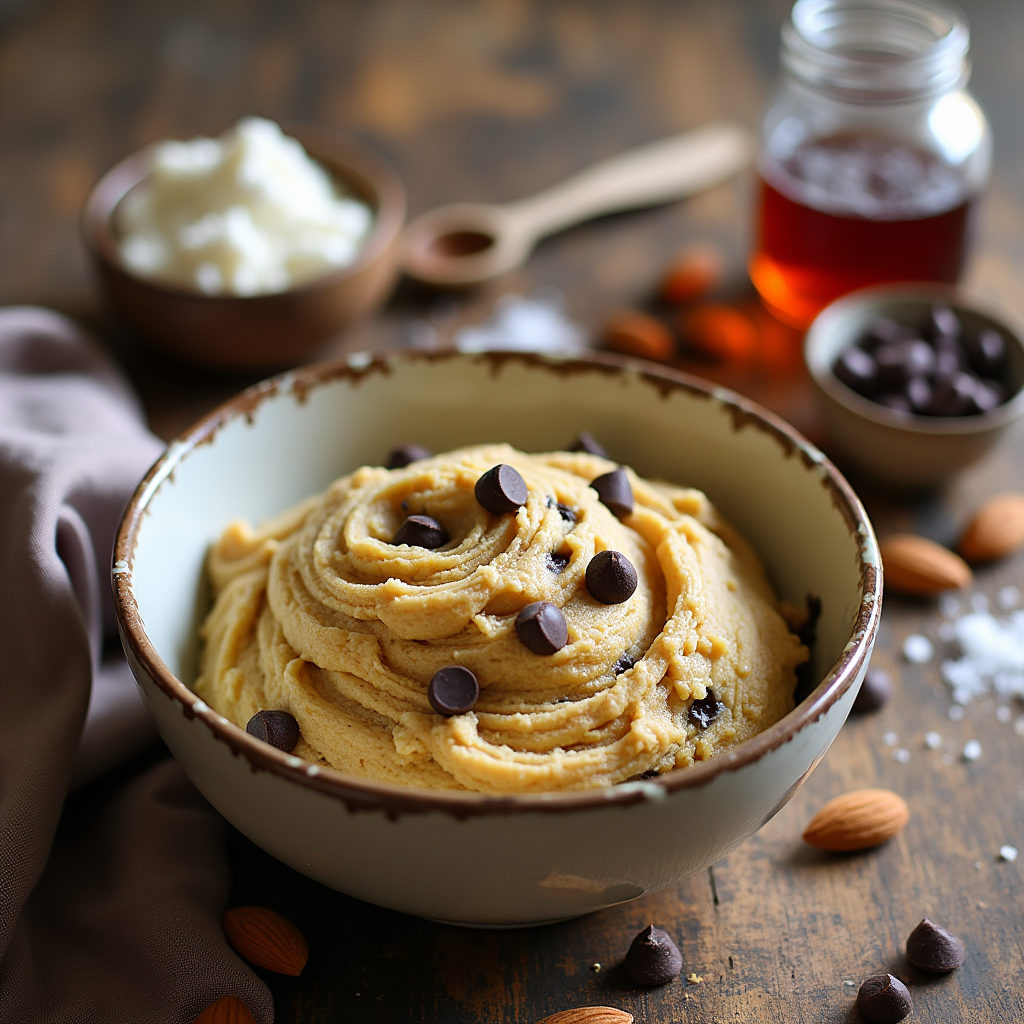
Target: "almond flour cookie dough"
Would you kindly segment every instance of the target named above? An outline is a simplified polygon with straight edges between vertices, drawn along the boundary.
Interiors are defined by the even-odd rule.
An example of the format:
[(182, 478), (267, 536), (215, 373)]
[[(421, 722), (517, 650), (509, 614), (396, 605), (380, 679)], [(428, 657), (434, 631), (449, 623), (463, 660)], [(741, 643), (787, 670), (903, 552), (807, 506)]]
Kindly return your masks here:
[[(204, 648), (196, 691), (210, 706), (242, 727), (261, 710), (293, 715), (301, 732), (293, 753), (318, 764), (389, 783), (490, 793), (531, 793), (599, 787), (705, 760), (764, 730), (792, 708), (796, 669), (808, 653), (783, 619), (756, 556), (699, 491), (645, 480), (588, 451), (527, 455), (504, 444), (466, 448), (394, 469), (364, 467), (332, 484), (325, 493), (256, 528), (243, 521), (232, 523), (209, 553), (209, 570), (216, 601), (202, 629)], [(454, 667), (441, 681), (478, 680), (478, 696), (463, 713), (444, 704), (434, 676)], [(508, 511), (492, 511), (514, 491), (516, 473), (525, 485), (525, 503)], [(622, 563), (636, 571), (631, 587)], [(476, 485), (491, 470), (490, 485)]]

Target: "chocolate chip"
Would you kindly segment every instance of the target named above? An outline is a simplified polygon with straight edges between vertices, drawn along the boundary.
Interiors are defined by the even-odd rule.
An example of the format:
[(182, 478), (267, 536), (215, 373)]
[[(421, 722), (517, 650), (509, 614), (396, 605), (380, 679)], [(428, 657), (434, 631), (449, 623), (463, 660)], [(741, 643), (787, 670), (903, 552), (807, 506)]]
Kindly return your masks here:
[(449, 537), (444, 527), (437, 521), (431, 517), (424, 515), (414, 515), (406, 518), (394, 535), (391, 543), (398, 546), (403, 544), (433, 550), (448, 542)]
[(585, 576), (587, 590), (594, 599), (606, 605), (619, 604), (628, 600), (636, 590), (638, 583), (637, 573), (631, 562), (621, 553), (611, 550), (605, 550), (595, 555), (588, 564)]
[(724, 710), (725, 705), (717, 699), (712, 689), (709, 687), (705, 698), (692, 701), (688, 713), (689, 721), (703, 730), (707, 728), (719, 715)]
[(516, 632), (521, 642), (532, 652), (539, 655), (551, 655), (562, 649), (568, 641), (567, 625), (564, 616), (559, 608), (550, 601), (541, 601), (528, 604), (520, 611), (515, 623)]
[(949, 307), (941, 306), (931, 308), (928, 325), (926, 329), (933, 340), (944, 338), (955, 339), (959, 338), (961, 331), (961, 325), (958, 317)]
[(944, 973), (958, 968), (965, 960), (966, 950), (963, 942), (954, 935), (925, 917), (911, 933), (907, 940), (906, 949), (907, 959), (918, 968), (935, 973)]
[(857, 995), (856, 1006), (863, 1016), (877, 1024), (897, 1024), (913, 1011), (913, 1002), (905, 985), (897, 978), (889, 974), (882, 974), (869, 977), (862, 984)]
[(428, 699), (435, 712), (446, 717), (466, 713), (472, 709), (479, 695), (479, 686), (475, 673), (462, 666), (448, 666), (437, 671), (430, 681), (427, 692)]
[(893, 690), (893, 682), (889, 673), (879, 668), (868, 668), (860, 689), (852, 707), (854, 713), (864, 713), (874, 711), (883, 706), (891, 697)]
[(526, 503), (528, 496), (527, 486), (521, 475), (510, 465), (500, 464), (490, 469), (479, 478), (475, 486), (475, 496), (480, 505), (494, 514), (501, 514), (515, 511)]
[(913, 377), (907, 383), (905, 391), (911, 410), (915, 413), (921, 414), (925, 412), (931, 403), (933, 395), (933, 388), (929, 381), (922, 377)]
[(902, 393), (897, 392), (880, 396), (877, 400), (879, 404), (901, 415), (910, 415), (912, 412), (910, 403), (906, 396)]
[(833, 367), (833, 371), (838, 379), (860, 394), (868, 396), (875, 391), (878, 381), (878, 369), (874, 358), (868, 353), (857, 347), (852, 347), (845, 350), (838, 358)]
[(636, 664), (636, 660), (631, 654), (627, 652), (620, 657), (613, 667), (613, 675), (616, 677), (632, 668)]
[(872, 322), (864, 338), (860, 344), (867, 351), (873, 351), (882, 344), (892, 344), (905, 340), (914, 334), (910, 329), (888, 318), (880, 317)]
[(550, 552), (546, 557), (547, 568), (551, 571), (557, 574), (563, 572), (571, 559), (570, 555), (557, 552)]
[(556, 506), (560, 516), (565, 522), (575, 523), (577, 520), (576, 512), (570, 507), (561, 503), (557, 503)]
[(277, 710), (260, 710), (248, 722), (246, 726), (247, 733), (285, 752), (292, 752), (299, 738), (299, 727), (295, 718), (288, 712)]
[(607, 453), (603, 446), (595, 440), (589, 432), (583, 431), (573, 443), (568, 450), (572, 452), (583, 452), (602, 457), (607, 457)]
[(631, 514), (634, 508), (634, 497), (626, 472), (621, 467), (593, 479), (590, 485), (597, 493), (601, 501), (620, 519)]
[(972, 368), (981, 375), (991, 376), (996, 374), (1002, 369), (1006, 355), (1006, 344), (1004, 338), (999, 332), (988, 328), (975, 338), (965, 338), (965, 346)]
[(972, 393), (972, 399), (977, 412), (982, 413), (991, 411), (1005, 401), (1006, 395), (1006, 390), (999, 382), (988, 380), (977, 380)]
[(933, 398), (926, 411), (931, 415), (948, 417), (965, 415), (973, 410), (973, 394), (976, 378), (965, 372), (959, 372), (947, 381), (936, 382)]
[(395, 469), (402, 468), (412, 463), (430, 458), (433, 454), (427, 449), (417, 444), (402, 444), (391, 450), (387, 464), (387, 469)]
[(664, 985), (680, 974), (682, 969), (682, 957), (671, 937), (662, 929), (649, 925), (634, 938), (626, 955), (624, 963), (625, 971), (634, 982), (642, 985), (655, 986)]

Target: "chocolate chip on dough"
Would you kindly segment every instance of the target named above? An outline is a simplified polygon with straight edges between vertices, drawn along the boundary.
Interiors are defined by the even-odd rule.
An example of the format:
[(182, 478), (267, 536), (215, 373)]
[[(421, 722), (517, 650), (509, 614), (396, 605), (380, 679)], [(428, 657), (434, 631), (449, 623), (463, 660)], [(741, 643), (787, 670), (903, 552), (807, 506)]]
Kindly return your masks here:
[(908, 937), (906, 948), (907, 959), (918, 968), (935, 973), (945, 973), (959, 967), (964, 961), (966, 954), (964, 943), (959, 938), (925, 917), (917, 926)]
[(415, 462), (430, 458), (433, 454), (427, 449), (417, 444), (404, 444), (396, 447), (390, 453), (387, 464), (387, 469), (394, 469), (403, 468)]
[(439, 522), (431, 517), (423, 515), (414, 515), (406, 518), (393, 537), (392, 544), (397, 545), (403, 544), (433, 550), (448, 542), (449, 538), (447, 532)]
[(427, 692), (428, 700), (435, 711), (442, 716), (448, 717), (465, 713), (471, 710), (479, 695), (479, 686), (475, 673), (462, 666), (448, 666), (437, 671), (431, 679)]
[(563, 572), (571, 560), (570, 555), (557, 552), (549, 552), (546, 557), (546, 564), (548, 569), (557, 574)]
[(708, 687), (705, 698), (693, 701), (688, 712), (688, 717), (690, 721), (701, 729), (706, 729), (718, 716), (724, 709), (725, 705), (717, 699), (712, 689)]
[(566, 621), (560, 609), (550, 601), (531, 602), (523, 608), (517, 617), (515, 625), (517, 635), (522, 643), (532, 652), (539, 655), (552, 655), (565, 646), (568, 640), (568, 634)]
[(494, 514), (501, 514), (515, 511), (526, 503), (528, 496), (527, 486), (521, 475), (511, 466), (504, 464), (499, 464), (486, 472), (479, 478), (475, 486), (475, 496), (480, 505)]
[(285, 752), (291, 752), (297, 743), (300, 731), (296, 719), (288, 712), (276, 710), (260, 710), (248, 722), (246, 726), (247, 733)]
[(621, 467), (594, 479), (590, 485), (597, 493), (602, 503), (606, 506), (620, 519), (631, 514), (634, 508), (634, 498), (627, 474)]
[(633, 981), (639, 984), (653, 986), (664, 985), (680, 974), (682, 969), (682, 957), (671, 937), (662, 929), (650, 925), (634, 938), (626, 955), (624, 965), (626, 972)]
[(560, 516), (565, 521), (571, 523), (575, 523), (577, 520), (576, 512), (570, 507), (561, 503), (557, 503), (556, 506)]
[(607, 605), (624, 603), (632, 596), (638, 586), (638, 576), (631, 562), (621, 552), (606, 550), (595, 555), (588, 565), (585, 575), (586, 589), (595, 600)]
[(607, 457), (607, 453), (603, 446), (593, 438), (589, 432), (583, 431), (573, 443), (568, 450), (572, 452), (583, 452), (601, 457)]
[(877, 1024), (897, 1024), (913, 1011), (913, 1001), (905, 985), (897, 978), (888, 973), (868, 977), (860, 987), (856, 1002), (857, 1008), (863, 1016)]

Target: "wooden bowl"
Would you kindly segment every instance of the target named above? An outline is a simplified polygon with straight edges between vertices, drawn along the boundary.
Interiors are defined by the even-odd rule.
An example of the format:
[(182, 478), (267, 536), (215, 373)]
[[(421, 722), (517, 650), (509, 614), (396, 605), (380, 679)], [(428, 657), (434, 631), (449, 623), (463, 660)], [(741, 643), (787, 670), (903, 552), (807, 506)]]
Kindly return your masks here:
[(375, 153), (330, 129), (290, 125), (285, 128), (357, 198), (370, 205), (375, 220), (354, 263), (281, 292), (249, 296), (213, 295), (137, 276), (121, 259), (113, 224), (114, 211), (126, 194), (146, 177), (150, 164), (150, 147), (133, 154), (107, 172), (89, 195), (82, 214), (82, 231), (111, 309), (142, 337), (161, 350), (195, 364), (226, 370), (274, 370), (305, 362), (347, 326), (377, 309), (386, 299), (398, 275), (398, 239), (405, 218), (405, 189), (396, 172)]

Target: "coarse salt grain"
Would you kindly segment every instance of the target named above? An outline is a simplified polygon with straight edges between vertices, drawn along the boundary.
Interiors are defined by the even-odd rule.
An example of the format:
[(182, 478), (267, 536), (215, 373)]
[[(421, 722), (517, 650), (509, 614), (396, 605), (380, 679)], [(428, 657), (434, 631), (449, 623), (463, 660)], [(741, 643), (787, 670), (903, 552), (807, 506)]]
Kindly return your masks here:
[(942, 615), (947, 618), (955, 618), (960, 612), (960, 601), (951, 595), (945, 594), (940, 598), (939, 605)]
[(984, 594), (978, 593), (973, 595), (970, 600), (970, 607), (976, 612), (984, 612), (988, 610), (989, 604), (988, 597)]
[(997, 619), (987, 612), (975, 612), (964, 616), (955, 622), (954, 626), (961, 653), (960, 659), (944, 661), (939, 669), (942, 677), (952, 690), (953, 698), (958, 704), (965, 704), (976, 698), (993, 693), (1002, 698), (1024, 697), (1024, 610), (1017, 610), (1004, 620)]
[(982, 745), (977, 739), (968, 740), (964, 747), (962, 753), (964, 760), (971, 761), (976, 761), (982, 756)]
[(885, 745), (891, 747), (895, 747), (898, 742), (898, 734), (894, 732), (886, 732), (882, 738)]
[(1010, 585), (1004, 587), (999, 590), (996, 596), (997, 603), (1003, 610), (1010, 610), (1016, 607), (1020, 603), (1021, 593), (1017, 586)]
[(937, 731), (928, 731), (924, 737), (924, 743), (927, 748), (932, 750), (939, 749), (942, 744), (942, 737)]
[(965, 710), (963, 706), (957, 704), (950, 707), (947, 714), (949, 719), (952, 721), (959, 721), (963, 719), (965, 714)]
[(996, 710), (995, 716), (997, 721), (1003, 724), (1009, 723), (1011, 721), (1013, 713), (1009, 706), (1001, 705)]
[(1000, 847), (999, 854), (1000, 859), (1004, 861), (1011, 862), (1015, 861), (1018, 856), (1018, 849), (1010, 845), (1004, 845)]
[(903, 653), (906, 660), (916, 664), (926, 664), (933, 658), (933, 647), (931, 641), (925, 636), (918, 634), (912, 634), (904, 640)]
[(911, 755), (910, 751), (904, 748), (899, 748), (893, 751), (893, 759), (901, 764), (905, 764), (909, 763), (911, 759)]
[(464, 326), (455, 333), (455, 347), (464, 352), (473, 353), (488, 350), (556, 352), (578, 352), (586, 346), (586, 334), (582, 327), (569, 318), (566, 311), (564, 295), (553, 289), (543, 289), (531, 298), (510, 294), (503, 295), (497, 301), (490, 319), (480, 324)]

